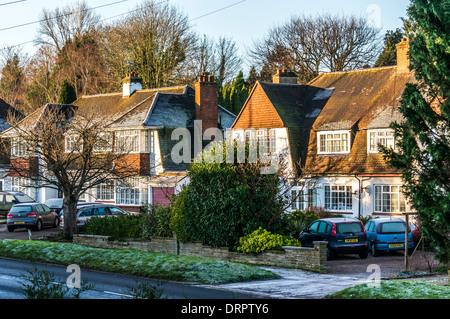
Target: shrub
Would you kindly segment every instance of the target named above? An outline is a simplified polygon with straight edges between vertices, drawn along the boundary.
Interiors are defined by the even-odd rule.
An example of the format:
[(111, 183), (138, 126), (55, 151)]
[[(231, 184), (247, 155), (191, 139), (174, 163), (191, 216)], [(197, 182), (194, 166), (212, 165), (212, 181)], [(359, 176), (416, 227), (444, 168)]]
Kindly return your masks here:
[(238, 251), (249, 254), (257, 254), (263, 252), (267, 250), (275, 249), (279, 250), (282, 249), (282, 246), (301, 246), (300, 242), (296, 239), (289, 237), (277, 234), (273, 234), (266, 230), (260, 227), (252, 233), (239, 239), (239, 244), (240, 244), (237, 248)]
[(121, 240), (128, 238), (142, 238), (142, 221), (143, 219), (141, 214), (137, 215), (125, 215), (102, 217), (93, 217), (89, 219), (86, 223), (84, 232), (88, 234), (97, 235), (110, 236), (114, 239)]
[(110, 236), (114, 239), (121, 240), (128, 238), (143, 239), (149, 239), (152, 237), (168, 237), (172, 236), (172, 232), (170, 228), (170, 218), (171, 208), (158, 205), (150, 205), (143, 208), (142, 212), (136, 215), (121, 215), (113, 217), (93, 217), (88, 220), (84, 232), (88, 234), (97, 235)]
[(188, 190), (188, 187), (186, 187), (176, 196), (172, 206), (170, 224), (170, 228), (176, 235), (178, 240), (185, 243), (192, 241), (192, 236), (188, 229), (186, 225), (185, 214), (185, 202), (186, 194)]
[(145, 238), (156, 237), (172, 237), (173, 233), (170, 226), (171, 214), (171, 206), (158, 205), (154, 204), (150, 204), (143, 207), (142, 211), (143, 225), (143, 236), (141, 236)]

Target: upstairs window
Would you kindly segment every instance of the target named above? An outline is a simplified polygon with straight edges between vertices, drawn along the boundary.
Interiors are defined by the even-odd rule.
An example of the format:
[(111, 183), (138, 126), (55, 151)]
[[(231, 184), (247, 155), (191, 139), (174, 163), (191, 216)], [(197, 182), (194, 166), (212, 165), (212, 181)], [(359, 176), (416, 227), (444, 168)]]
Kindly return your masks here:
[(26, 145), (22, 138), (18, 137), (13, 137), (11, 140), (11, 156), (14, 157), (24, 157), (29, 155), (29, 153), (27, 150)]
[(126, 130), (122, 131), (117, 131), (115, 132), (116, 152), (122, 153), (126, 153), (130, 152), (132, 153), (136, 153), (140, 151), (140, 131), (138, 130)]
[(369, 130), (368, 133), (368, 152), (371, 153), (378, 153), (379, 151), (379, 145), (381, 145), (388, 148), (396, 149), (394, 134), (394, 130), (390, 129), (384, 129), (380, 130)]
[(350, 131), (332, 131), (328, 132), (318, 132), (318, 154), (346, 154), (350, 152)]

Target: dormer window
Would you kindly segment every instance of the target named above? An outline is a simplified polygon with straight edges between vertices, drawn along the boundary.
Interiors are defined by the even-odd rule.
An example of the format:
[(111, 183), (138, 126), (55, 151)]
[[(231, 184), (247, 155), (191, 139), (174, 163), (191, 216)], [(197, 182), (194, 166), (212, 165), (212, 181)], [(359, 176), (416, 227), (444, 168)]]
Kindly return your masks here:
[(344, 130), (346, 131), (334, 131), (318, 132), (318, 154), (348, 154), (350, 151), (350, 131)]
[(394, 134), (394, 130), (392, 129), (378, 129), (374, 130), (368, 130), (368, 153), (378, 153), (379, 151), (379, 145), (383, 145), (384, 147), (391, 148), (395, 150), (396, 148)]

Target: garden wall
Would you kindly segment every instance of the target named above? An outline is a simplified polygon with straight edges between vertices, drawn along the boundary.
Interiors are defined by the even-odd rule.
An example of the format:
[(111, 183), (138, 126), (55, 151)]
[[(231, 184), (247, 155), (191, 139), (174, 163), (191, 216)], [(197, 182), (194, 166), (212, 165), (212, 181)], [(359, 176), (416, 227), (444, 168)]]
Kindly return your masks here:
[(111, 240), (110, 236), (87, 235), (74, 235), (73, 242), (79, 244), (92, 247), (118, 249), (127, 249), (187, 256), (194, 256), (212, 258), (241, 263), (263, 266), (270, 266), (308, 270), (322, 273), (326, 272), (326, 242), (314, 242), (314, 248), (287, 246), (283, 246), (283, 250), (273, 250), (264, 252), (257, 255), (239, 253), (229, 251), (228, 248), (216, 248), (204, 245), (200, 243), (181, 243), (175, 238), (154, 238), (148, 241), (140, 240), (121, 241)]

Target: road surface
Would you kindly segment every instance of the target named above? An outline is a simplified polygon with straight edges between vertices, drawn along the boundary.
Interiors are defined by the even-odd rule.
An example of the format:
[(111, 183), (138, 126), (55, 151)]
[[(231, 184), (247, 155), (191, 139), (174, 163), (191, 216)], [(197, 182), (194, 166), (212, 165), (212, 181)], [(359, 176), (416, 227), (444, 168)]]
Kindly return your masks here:
[[(86, 291), (81, 294), (81, 299), (132, 299), (127, 288), (136, 286), (136, 277), (122, 275), (92, 270), (81, 269), (81, 279), (95, 285), (92, 290)], [(153, 285), (161, 284), (160, 288), (163, 289), (164, 297), (171, 299), (249, 299), (258, 298), (258, 295), (250, 293), (216, 289), (212, 286), (208, 287), (194, 284), (173, 282), (161, 282), (146, 278), (137, 278), (140, 283), (147, 282)], [(19, 283), (29, 283), (21, 277), (27, 274), (27, 269), (31, 270), (33, 267), (33, 262), (4, 258), (0, 258), (0, 299), (24, 299), (22, 284)], [(37, 269), (46, 269), (54, 274), (58, 282), (65, 282), (70, 274), (64, 266), (35, 263)]]

